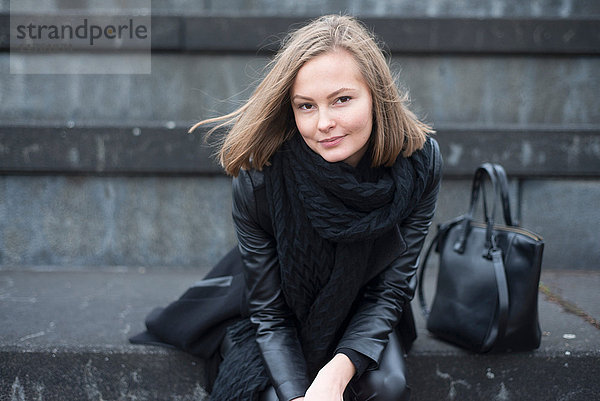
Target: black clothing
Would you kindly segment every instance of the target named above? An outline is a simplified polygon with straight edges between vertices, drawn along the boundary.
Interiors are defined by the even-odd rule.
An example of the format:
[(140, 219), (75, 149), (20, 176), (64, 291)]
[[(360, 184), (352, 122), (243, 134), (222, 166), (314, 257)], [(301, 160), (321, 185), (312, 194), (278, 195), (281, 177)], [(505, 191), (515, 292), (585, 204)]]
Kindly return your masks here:
[[(245, 267), (244, 271), (251, 319), (257, 326), (257, 341), (273, 384), (280, 399), (284, 401), (303, 396), (310, 383), (310, 379), (297, 329), (298, 319), (288, 305), (282, 289), (279, 260), (271, 215), (265, 205), (268, 201), (263, 173), (252, 170), (242, 172), (233, 182), (233, 217), (238, 233), (239, 245)], [(433, 216), (441, 175), (441, 158), (436, 141), (430, 138), (424, 149), (430, 153), (424, 192), (411, 208), (411, 214), (396, 223), (396, 229), (375, 240), (368, 261), (368, 272), (360, 283), (360, 291), (337, 342), (334, 352), (338, 352), (342, 349), (350, 349), (367, 358), (369, 370), (377, 367), (391, 331), (397, 326), (406, 348), (415, 337), (414, 324), (408, 303), (413, 297), (416, 281), (417, 260)]]
[(253, 401), (257, 399), (260, 393), (266, 389), (270, 382), (255, 339), (256, 330), (249, 319), (243, 319), (229, 326), (221, 350), (221, 356), (223, 360), (220, 364), (218, 373), (209, 400), (220, 401), (238, 400), (243, 401)]
[[(388, 401), (408, 401), (410, 397), (410, 389), (407, 385), (406, 374), (406, 365), (404, 357), (404, 353), (399, 339), (394, 331), (392, 331), (387, 345), (383, 352), (381, 360), (378, 369), (368, 371), (361, 377), (350, 382), (344, 394), (344, 401), (363, 401), (367, 400)], [(260, 395), (259, 401), (279, 401), (274, 388), (271, 386)]]
[[(155, 345), (179, 349), (201, 358), (209, 360), (216, 355), (223, 339), (228, 326), (237, 321), (243, 316), (248, 316), (243, 269), (243, 264), (238, 247), (234, 247), (211, 270), (204, 279), (194, 284), (177, 300), (165, 307), (158, 307), (151, 311), (145, 319), (146, 330), (128, 339), (134, 344)], [(210, 379), (209, 386), (215, 380)], [(217, 373), (210, 371), (210, 376)]]
[(389, 237), (392, 230), (410, 214), (424, 192), (428, 177), (432, 144), (428, 143), (409, 158), (398, 157), (392, 167), (371, 167), (370, 152), (366, 152), (358, 166), (354, 167), (342, 162), (330, 163), (309, 148), (299, 133), (277, 151), (264, 171), (264, 180), (276, 247), (279, 267), (282, 295), (297, 324), (298, 336), (306, 362), (306, 369), (311, 381), (319, 370), (331, 357), (349, 313), (367, 275), (373, 274), (369, 258), (374, 242), (380, 237)]

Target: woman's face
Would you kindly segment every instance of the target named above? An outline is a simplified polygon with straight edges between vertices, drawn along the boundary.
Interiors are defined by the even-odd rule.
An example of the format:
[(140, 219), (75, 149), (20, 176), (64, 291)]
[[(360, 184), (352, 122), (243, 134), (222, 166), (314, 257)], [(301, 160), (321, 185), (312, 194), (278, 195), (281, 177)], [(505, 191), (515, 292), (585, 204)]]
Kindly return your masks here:
[(343, 49), (320, 55), (305, 63), (298, 73), (291, 89), (290, 96), (296, 124), (303, 139), (310, 148), (329, 162), (343, 161), (355, 167), (367, 149), (372, 127), (372, 99), (370, 91), (352, 55)]

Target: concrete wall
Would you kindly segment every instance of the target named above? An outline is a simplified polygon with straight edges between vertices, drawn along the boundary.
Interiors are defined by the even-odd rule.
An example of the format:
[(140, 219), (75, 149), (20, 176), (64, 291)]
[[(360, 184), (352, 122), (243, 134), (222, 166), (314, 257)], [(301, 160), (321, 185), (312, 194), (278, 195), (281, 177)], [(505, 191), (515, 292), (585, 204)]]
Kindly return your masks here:
[(50, 176), (0, 176), (0, 266), (8, 267), (29, 266), (59, 266), (76, 269), (93, 266), (140, 266), (205, 268), (210, 266), (236, 244), (231, 218), (231, 180), (225, 177), (76, 177)]
[[(230, 214), (230, 179), (224, 176), (80, 176), (35, 174), (29, 175), (0, 175), (0, 267), (44, 266), (79, 269), (103, 265), (115, 265), (194, 268), (210, 266), (235, 243)], [(150, 124), (185, 126), (203, 118), (230, 111), (248, 96), (268, 58), (251, 53), (163, 52), (152, 53), (152, 75), (9, 75), (9, 51), (0, 52), (0, 123), (5, 124), (70, 127), (84, 125), (132, 126)], [(493, 128), (503, 127), (596, 128), (600, 125), (600, 59), (595, 55), (462, 54), (395, 54), (391, 63), (401, 82), (410, 92), (414, 111), (437, 127)], [(318, 1), (211, 1), (169, 0), (152, 2), (152, 13), (166, 15), (314, 16), (321, 13), (348, 12), (363, 17), (427, 17), (584, 18), (600, 15), (600, 2), (594, 0), (504, 1), (487, 0), (367, 1), (342, 0)], [(600, 210), (594, 205), (600, 197), (600, 172), (591, 178), (521, 177), (521, 183), (513, 182), (513, 201), (519, 201), (524, 226), (541, 233), (546, 239), (545, 268), (591, 269), (600, 268), (599, 234)], [(466, 212), (471, 182), (466, 177), (445, 176), (436, 223)], [(34, 3), (38, 9), (55, 10), (60, 6), (87, 7), (91, 2), (60, 0)], [(9, 0), (0, 0), (0, 13), (9, 11)], [(107, 10), (122, 2), (101, 2)], [(0, 157), (11, 150), (0, 146)], [(83, 61), (94, 55), (76, 54)], [(447, 153), (448, 163), (455, 156)], [(22, 7), (28, 2), (19, 0)]]
[[(0, 176), (0, 267), (41, 266), (81, 269), (97, 266), (150, 266), (160, 268), (207, 269), (234, 245), (236, 241), (231, 219), (230, 179), (225, 177), (66, 177), (40, 176)], [(521, 221), (523, 226), (542, 235), (546, 242), (543, 268), (558, 269), (596, 269), (600, 260), (599, 236), (600, 218), (596, 205), (600, 195), (600, 180), (524, 180), (520, 187), (516, 180), (511, 183), (512, 212), (518, 214), (516, 200), (521, 198)], [(443, 181), (434, 225), (467, 212), (471, 181), (463, 179), (448, 179)]]
[[(9, 54), (0, 54), (0, 119), (4, 122), (63, 122), (72, 121), (76, 124), (163, 121), (191, 122), (231, 110), (250, 94), (249, 90), (260, 77), (267, 58), (248, 55), (181, 55), (175, 59), (167, 54), (153, 54), (151, 75), (111, 75), (97, 76), (75, 75), (9, 75)], [(438, 56), (397, 56), (392, 59), (392, 64), (402, 86), (409, 90), (414, 109), (428, 120), (439, 126), (462, 124), (478, 126), (553, 124), (562, 126), (600, 124), (600, 59), (587, 57), (516, 57)]]

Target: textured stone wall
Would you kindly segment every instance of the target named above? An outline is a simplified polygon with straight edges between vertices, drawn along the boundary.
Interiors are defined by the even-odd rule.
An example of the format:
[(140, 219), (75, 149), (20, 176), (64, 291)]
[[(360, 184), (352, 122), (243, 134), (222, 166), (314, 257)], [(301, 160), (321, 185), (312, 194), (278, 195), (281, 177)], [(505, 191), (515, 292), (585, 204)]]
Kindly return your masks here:
[[(250, 90), (261, 76), (267, 58), (261, 56), (241, 55), (181, 55), (175, 58), (167, 54), (152, 55), (152, 75), (111, 75), (97, 76), (75, 75), (9, 75), (8, 54), (0, 54), (0, 119), (4, 122), (72, 122), (76, 124), (164, 121), (193, 122), (199, 119), (230, 111), (251, 94)], [(513, 124), (522, 125), (550, 124), (559, 126), (600, 124), (600, 58), (580, 57), (517, 57), (439, 56), (397, 56), (392, 59), (392, 65), (401, 83), (410, 93), (414, 108), (420, 115), (437, 125), (466, 124), (477, 126)]]
[(53, 176), (0, 176), (0, 266), (61, 266), (74, 267), (108, 265), (207, 268), (236, 244), (231, 219), (231, 180), (225, 176), (209, 178), (187, 177), (75, 177)]

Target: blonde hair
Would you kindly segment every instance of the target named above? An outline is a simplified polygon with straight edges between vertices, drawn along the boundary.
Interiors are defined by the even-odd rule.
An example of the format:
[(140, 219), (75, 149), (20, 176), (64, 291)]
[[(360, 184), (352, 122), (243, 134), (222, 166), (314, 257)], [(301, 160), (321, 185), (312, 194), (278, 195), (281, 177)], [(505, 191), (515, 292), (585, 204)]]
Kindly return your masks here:
[(229, 175), (237, 176), (240, 169), (262, 169), (279, 147), (297, 131), (290, 100), (289, 93), (299, 70), (308, 61), (327, 52), (341, 49), (349, 52), (354, 58), (371, 92), (373, 104), (373, 129), (370, 137), (373, 166), (391, 166), (400, 154), (407, 157), (423, 146), (428, 134), (434, 132), (430, 126), (420, 121), (407, 107), (407, 94), (401, 95), (392, 76), (389, 66), (375, 39), (361, 23), (349, 16), (329, 15), (318, 18), (307, 25), (287, 35), (281, 48), (267, 67), (269, 71), (245, 104), (231, 113), (222, 116), (201, 121), (191, 128), (190, 132), (204, 124), (219, 123), (209, 131), (209, 135), (219, 128), (231, 127), (220, 144), (219, 161)]

